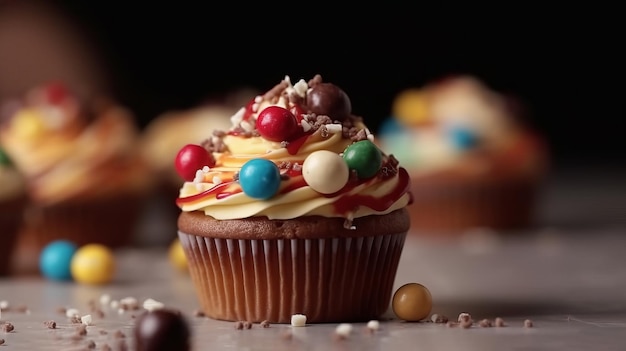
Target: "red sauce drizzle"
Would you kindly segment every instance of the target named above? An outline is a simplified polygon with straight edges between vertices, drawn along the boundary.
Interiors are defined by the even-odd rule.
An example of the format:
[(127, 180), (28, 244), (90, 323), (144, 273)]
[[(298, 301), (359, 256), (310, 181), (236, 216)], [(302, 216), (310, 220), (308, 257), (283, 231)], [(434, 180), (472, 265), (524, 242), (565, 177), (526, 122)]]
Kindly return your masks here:
[[(359, 206), (366, 206), (376, 211), (385, 211), (398, 199), (405, 193), (409, 192), (410, 177), (404, 168), (398, 168), (398, 172), (399, 180), (395, 188), (388, 194), (378, 198), (373, 196), (356, 194), (354, 195), (348, 195), (341, 197), (333, 204), (336, 212), (344, 214), (352, 211)], [(217, 199), (224, 199), (241, 191), (226, 192), (222, 191), (234, 182), (226, 182), (215, 186), (203, 192), (184, 198), (179, 198), (175, 201), (179, 206), (199, 200), (207, 196), (214, 194)], [(306, 183), (302, 177), (280, 191), (281, 194), (287, 193), (296, 189), (306, 186)], [(347, 184), (344, 188), (337, 192), (332, 194), (326, 194), (325, 197), (334, 197), (350, 191), (352, 189), (360, 183), (356, 182)]]
[(302, 121), (304, 119), (303, 115), (305, 111), (304, 111), (300, 105), (295, 104), (291, 107), (290, 112), (296, 117), (298, 122)]
[(306, 182), (305, 182), (303, 177), (299, 177), (301, 178), (296, 181), (293, 181), (293, 183), (287, 186), (280, 191), (281, 194), (284, 194), (302, 187), (306, 186)]
[[(231, 182), (226, 182), (216, 185), (209, 189), (197, 194), (182, 198), (178, 198), (176, 201), (177, 205), (181, 205), (199, 200), (215, 193), (216, 197), (223, 193), (219, 191), (227, 187), (233, 183)], [(228, 194), (230, 193), (225, 193)]]
[(250, 118), (253, 114), (254, 113), (252, 107), (255, 102), (255, 98), (252, 98), (245, 107), (245, 110), (244, 115), (242, 120), (246, 121), (250, 119)]
[(287, 147), (286, 148), (289, 154), (293, 155), (297, 154), (299, 150), (307, 140), (308, 138), (311, 134), (306, 134), (288, 143)]
[(381, 212), (387, 209), (403, 194), (409, 191), (409, 177), (407, 171), (403, 168), (399, 168), (398, 171), (399, 180), (396, 187), (390, 193), (379, 198), (368, 195), (362, 195), (358, 194), (352, 195), (347, 195), (340, 198), (333, 204), (337, 212), (343, 214), (352, 211), (359, 206), (366, 206), (376, 211), (380, 211)]

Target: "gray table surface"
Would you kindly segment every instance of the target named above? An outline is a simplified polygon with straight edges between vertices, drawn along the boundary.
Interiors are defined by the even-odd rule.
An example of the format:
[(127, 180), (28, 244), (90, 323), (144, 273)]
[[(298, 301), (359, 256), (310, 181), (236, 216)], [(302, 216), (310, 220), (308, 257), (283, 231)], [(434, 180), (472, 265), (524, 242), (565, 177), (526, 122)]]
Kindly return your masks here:
[[(114, 348), (120, 340), (113, 331), (120, 330), (125, 336), (124, 341), (132, 351), (134, 319), (139, 311), (120, 313), (107, 305), (103, 307), (104, 317), (95, 316), (84, 337), (74, 341), (75, 326), (59, 311), (60, 307), (75, 308), (87, 315), (90, 301), (98, 301), (101, 295), (108, 294), (114, 299), (133, 297), (141, 302), (150, 297), (185, 313), (192, 328), (193, 350), (510, 350), (626, 350), (626, 184), (623, 171), (609, 170), (594, 175), (578, 173), (555, 177), (547, 183), (538, 217), (538, 225), (532, 230), (504, 235), (482, 230), (471, 231), (454, 239), (440, 240), (409, 234), (395, 283), (396, 288), (405, 283), (418, 282), (428, 287), (433, 296), (433, 312), (455, 319), (461, 312), (470, 313), (474, 320), (503, 318), (507, 327), (485, 328), (475, 325), (468, 329), (448, 327), (444, 324), (403, 322), (395, 319), (391, 311), (381, 318), (381, 329), (374, 334), (364, 333), (365, 324), (353, 324), (354, 331), (347, 339), (338, 340), (332, 336), (337, 324), (320, 324), (297, 328), (286, 325), (274, 325), (264, 329), (255, 324), (250, 330), (236, 330), (233, 323), (193, 316), (198, 306), (188, 274), (175, 270), (168, 260), (165, 247), (130, 248), (116, 251), (118, 268), (114, 283), (102, 287), (47, 281), (36, 276), (20, 276), (0, 279), (0, 301), (5, 300), (15, 308), (3, 311), (0, 320), (12, 323), (16, 328), (8, 334), (0, 330), (0, 338), (5, 340), (0, 350), (79, 350), (92, 340), (99, 351), (106, 343)], [(47, 320), (56, 320), (58, 329), (47, 329), (42, 323)], [(533, 328), (524, 328), (525, 319), (533, 320)], [(14, 309), (21, 304), (27, 311)]]

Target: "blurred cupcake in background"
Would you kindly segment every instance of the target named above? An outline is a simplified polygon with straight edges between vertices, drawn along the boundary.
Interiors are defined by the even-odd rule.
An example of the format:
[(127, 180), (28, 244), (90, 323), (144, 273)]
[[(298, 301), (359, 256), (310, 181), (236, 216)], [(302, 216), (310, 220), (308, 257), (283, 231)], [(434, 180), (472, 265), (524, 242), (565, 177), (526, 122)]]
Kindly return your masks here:
[(542, 178), (547, 170), (547, 151), (541, 137), (525, 125), (518, 105), (512, 104), (512, 99), (490, 89), (477, 78), (469, 76), (456, 76), (442, 81), (430, 84), (420, 89), (408, 89), (399, 93), (392, 104), (392, 116), (382, 123), (379, 133), (379, 143), (399, 160), (411, 174), (413, 201), (411, 209), (413, 233), (443, 234), (462, 233), (468, 229), (483, 228), (506, 231), (524, 229), (531, 225)]
[(247, 103), (258, 94), (255, 89), (243, 87), (236, 90), (210, 97), (192, 108), (167, 111), (157, 116), (147, 124), (142, 133), (140, 145), (141, 155), (146, 161), (152, 175), (156, 180), (154, 196), (154, 200), (149, 203), (151, 213), (157, 213), (161, 214), (148, 219), (145, 224), (146, 228), (141, 231), (147, 237), (138, 239), (138, 245), (168, 245), (177, 235), (177, 227), (176, 222), (181, 209), (174, 203), (179, 196), (180, 184), (184, 181), (177, 173), (174, 166), (174, 161), (179, 150), (185, 145), (191, 142), (202, 143), (211, 134), (206, 131), (221, 130), (228, 130), (231, 126), (231, 118), (241, 106)]
[(23, 215), (23, 211), (27, 202), (27, 196), (25, 183), (23, 178), (1, 147), (0, 150), (0, 235), (2, 239), (0, 246), (0, 277), (10, 273), (10, 267), (19, 228), (22, 223)]
[(0, 123), (0, 142), (6, 152), (26, 178), (30, 201), (19, 240), (21, 249), (30, 249), (36, 253), (49, 242), (58, 239), (68, 239), (79, 245), (90, 243), (101, 243), (114, 248), (127, 245), (135, 233), (137, 220), (141, 212), (144, 198), (150, 188), (151, 179), (141, 158), (137, 144), (139, 132), (131, 112), (108, 99), (81, 100), (61, 83), (54, 82), (35, 87), (18, 99), (4, 102)]

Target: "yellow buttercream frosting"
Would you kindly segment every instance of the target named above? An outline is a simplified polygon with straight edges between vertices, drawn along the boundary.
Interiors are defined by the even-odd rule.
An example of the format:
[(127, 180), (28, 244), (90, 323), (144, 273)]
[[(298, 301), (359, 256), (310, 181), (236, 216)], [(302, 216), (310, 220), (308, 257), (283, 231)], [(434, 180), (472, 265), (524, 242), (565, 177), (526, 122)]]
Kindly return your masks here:
[[(365, 216), (386, 214), (409, 205), (410, 199), (408, 188), (408, 176), (405, 170), (398, 165), (394, 157), (379, 150), (382, 157), (382, 163), (375, 176), (365, 179), (358, 178), (354, 173), (346, 180), (329, 178), (324, 181), (339, 182), (340, 191), (324, 195), (307, 182), (307, 176), (303, 175), (302, 166), (309, 157), (318, 157), (321, 150), (331, 151), (337, 157), (343, 157), (343, 152), (357, 141), (364, 140), (373, 141), (373, 136), (359, 117), (351, 114), (339, 115), (341, 109), (325, 101), (316, 101), (320, 106), (313, 106), (311, 94), (318, 94), (325, 99), (347, 99), (347, 95), (338, 97), (335, 86), (321, 86), (321, 77), (317, 76), (307, 83), (303, 79), (293, 85), (288, 77), (268, 93), (255, 99), (231, 118), (232, 126), (215, 142), (204, 146), (213, 156), (215, 163), (197, 170), (195, 179), (183, 183), (177, 203), (183, 211), (201, 211), (217, 219), (238, 219), (256, 216), (265, 216), (271, 219), (288, 219), (312, 215), (350, 219)], [(238, 176), (246, 163), (256, 159), (270, 160), (280, 169), (281, 180), (275, 195), (265, 199), (254, 198), (243, 190)], [(270, 141), (256, 127), (260, 114), (269, 106), (277, 106), (293, 112), (298, 121), (298, 135), (286, 141)]]

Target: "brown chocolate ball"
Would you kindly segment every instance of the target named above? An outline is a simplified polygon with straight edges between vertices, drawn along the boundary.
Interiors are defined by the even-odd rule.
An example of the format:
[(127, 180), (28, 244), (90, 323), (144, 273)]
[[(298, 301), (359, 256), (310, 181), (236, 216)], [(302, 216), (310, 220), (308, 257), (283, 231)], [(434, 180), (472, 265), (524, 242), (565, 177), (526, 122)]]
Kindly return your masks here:
[(159, 309), (142, 314), (136, 321), (134, 331), (136, 351), (163, 351), (167, 350), (188, 351), (191, 349), (190, 330), (186, 320), (179, 312), (165, 309)]
[(351, 101), (346, 93), (336, 85), (329, 83), (321, 83), (312, 87), (308, 93), (306, 99), (307, 106), (310, 111), (318, 115), (327, 115), (333, 120), (345, 121), (351, 113)]

